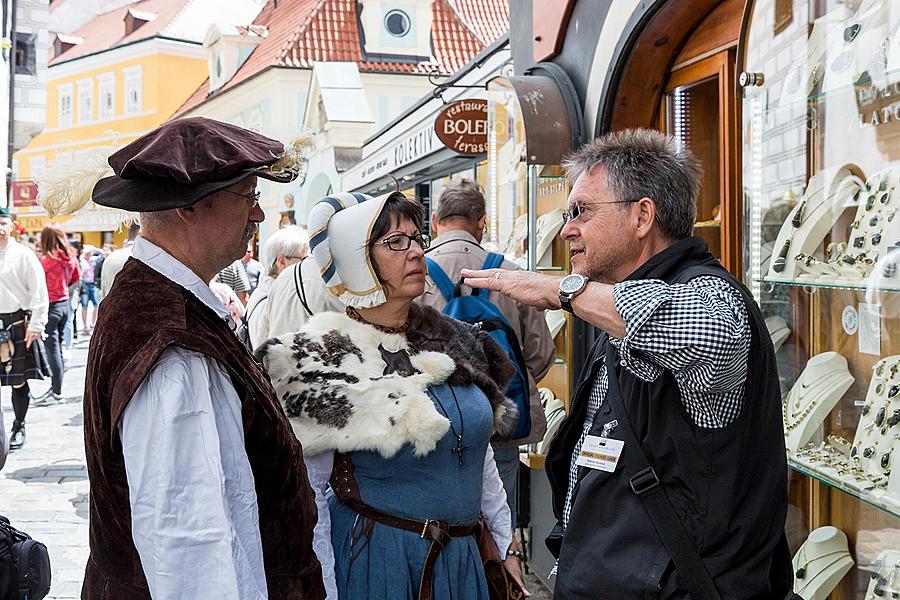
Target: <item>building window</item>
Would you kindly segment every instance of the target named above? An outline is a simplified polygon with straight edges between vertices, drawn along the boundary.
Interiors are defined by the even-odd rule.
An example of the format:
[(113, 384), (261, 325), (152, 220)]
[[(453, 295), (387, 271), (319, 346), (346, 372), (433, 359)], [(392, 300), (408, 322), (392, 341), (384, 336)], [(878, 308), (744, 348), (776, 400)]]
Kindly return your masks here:
[(73, 91), (71, 83), (59, 86), (58, 91), (59, 96), (58, 117), (59, 128), (65, 128), (73, 126)]
[(78, 82), (78, 123), (90, 123), (93, 119), (93, 84), (92, 80), (83, 80)]
[(141, 112), (142, 108), (142, 69), (139, 65), (124, 70), (125, 82), (125, 114), (135, 114)]
[(390, 34), (396, 37), (403, 37), (409, 33), (411, 26), (411, 21), (409, 17), (404, 11), (394, 9), (388, 12), (385, 17), (384, 21), (385, 27)]
[(98, 76), (99, 84), (99, 115), (100, 119), (109, 119), (115, 117), (115, 75), (111, 73)]
[(45, 156), (34, 156), (29, 159), (30, 174), (29, 179), (32, 181), (37, 181), (41, 176), (45, 167)]
[(36, 75), (36, 67), (35, 42), (36, 36), (32, 34), (16, 32), (15, 35), (16, 42), (15, 57), (15, 73), (18, 75)]

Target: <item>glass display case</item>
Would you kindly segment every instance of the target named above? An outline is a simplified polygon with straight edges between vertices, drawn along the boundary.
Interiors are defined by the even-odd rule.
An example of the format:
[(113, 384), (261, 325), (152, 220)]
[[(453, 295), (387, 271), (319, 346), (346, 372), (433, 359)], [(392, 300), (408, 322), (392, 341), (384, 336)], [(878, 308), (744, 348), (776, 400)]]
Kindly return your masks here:
[[(568, 244), (558, 236), (564, 224), (563, 218), (570, 185), (560, 165), (530, 164), (520, 101), (514, 89), (504, 79), (494, 79), (490, 86), (488, 110), (488, 218), (486, 241), (524, 269), (561, 275), (569, 272)], [(545, 311), (545, 318), (555, 341), (557, 356), (556, 362), (544, 379), (538, 382), (548, 422), (548, 430), (543, 440), (526, 449), (523, 459), (529, 467), (542, 468), (547, 445), (564, 417), (570, 396), (571, 319), (564, 310)]]
[(795, 570), (795, 591), (804, 598), (871, 599), (900, 596), (900, 467), (895, 467), (893, 452), (900, 444), (900, 244), (900, 82), (900, 0), (790, 2), (759, 0), (753, 6), (742, 40), (742, 154), (744, 278), (762, 308), (777, 352), (783, 395), (784, 434), (790, 468), (790, 503), (787, 526)]

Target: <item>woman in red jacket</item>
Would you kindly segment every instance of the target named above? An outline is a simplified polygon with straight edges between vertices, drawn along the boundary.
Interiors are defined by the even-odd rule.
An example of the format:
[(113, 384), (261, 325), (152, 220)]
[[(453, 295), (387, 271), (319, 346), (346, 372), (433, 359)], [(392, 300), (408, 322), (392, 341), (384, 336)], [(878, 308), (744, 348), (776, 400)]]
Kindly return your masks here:
[(42, 230), (41, 237), (40, 260), (45, 272), (49, 299), (49, 309), (47, 323), (45, 330), (45, 342), (51, 373), (52, 389), (36, 400), (35, 405), (48, 404), (51, 400), (63, 402), (62, 391), (63, 372), (62, 343), (65, 325), (68, 318), (70, 309), (68, 292), (69, 286), (80, 279), (80, 268), (75, 251), (70, 245), (62, 228), (58, 224), (48, 223)]

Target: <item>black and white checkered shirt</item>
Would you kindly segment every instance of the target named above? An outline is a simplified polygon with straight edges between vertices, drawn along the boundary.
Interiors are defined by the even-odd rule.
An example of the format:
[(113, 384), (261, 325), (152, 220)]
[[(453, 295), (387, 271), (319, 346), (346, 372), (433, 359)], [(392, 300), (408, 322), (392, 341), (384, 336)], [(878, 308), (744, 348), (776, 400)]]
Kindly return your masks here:
[[(625, 281), (613, 287), (615, 305), (627, 326), (624, 340), (611, 339), (625, 368), (641, 380), (654, 381), (666, 370), (673, 372), (687, 412), (698, 426), (706, 428), (724, 428), (739, 415), (743, 404), (751, 335), (747, 311), (741, 294), (722, 278), (702, 275), (685, 284), (668, 284), (659, 280)], [(607, 369), (600, 368), (591, 389), (582, 434), (572, 453), (567, 494), (563, 512), (563, 526), (568, 527), (573, 491), (577, 477), (578, 467), (575, 462), (608, 390)]]

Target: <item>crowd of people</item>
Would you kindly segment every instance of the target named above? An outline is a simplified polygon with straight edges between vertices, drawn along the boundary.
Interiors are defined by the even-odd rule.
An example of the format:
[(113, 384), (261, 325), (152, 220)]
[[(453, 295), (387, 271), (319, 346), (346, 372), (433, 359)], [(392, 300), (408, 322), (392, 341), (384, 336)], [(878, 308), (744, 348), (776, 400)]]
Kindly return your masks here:
[[(123, 251), (108, 243), (100, 249), (71, 238), (59, 224), (48, 222), (36, 236), (23, 236), (17, 240), (13, 235), (15, 229), (12, 217), (7, 209), (0, 208), (0, 336), (11, 349), (8, 356), (0, 353), (4, 368), (0, 385), (12, 387), (12, 402), (15, 416), (9, 436), (2, 426), (0, 454), (5, 458), (7, 452), (20, 449), (26, 441), (25, 419), (30, 406), (44, 406), (65, 401), (62, 390), (63, 379), (72, 346), (79, 335), (79, 313), (76, 308), (80, 305), (80, 336), (90, 336), (97, 318), (97, 310), (104, 291), (108, 291), (122, 262), (105, 260)], [(44, 394), (33, 396), (28, 380), (39, 380), (49, 377), (51, 384)], [(138, 229), (131, 227), (126, 248), (132, 243)]]
[(253, 249), (261, 220), (257, 178), (289, 183), (298, 174), (302, 139), (286, 146), (252, 131), (200, 117), (172, 121), (115, 152), (89, 199), (101, 205), (141, 214), (128, 246), (105, 256), (76, 251), (59, 226), (47, 225), (36, 253), (10, 239), (10, 215), (0, 216), (0, 326), (12, 342), (0, 384), (13, 386), (13, 441), (21, 448), (29, 380), (41, 374), (40, 353), (27, 351), (43, 339), (52, 385), (48, 400), (58, 399), (72, 286), (81, 286), (80, 302), (101, 307), (82, 317), (85, 334), (93, 328), (84, 392), (85, 445), (90, 483), (90, 547), (82, 598), (226, 598), (484, 600), (499, 598), (484, 567), (484, 539), (503, 564), (503, 573), (525, 593), (517, 525), (518, 445), (543, 438), (546, 426), (536, 384), (555, 362), (555, 348), (542, 311), (564, 308), (601, 332), (574, 389), (569, 416), (553, 440), (546, 460), (557, 524), (546, 545), (558, 559), (555, 598), (789, 598), (792, 580), (785, 537), (786, 472), (774, 351), (753, 299), (692, 234), (700, 176), (696, 160), (662, 133), (635, 130), (603, 136), (576, 152), (567, 166), (573, 185), (561, 235), (570, 245), (573, 274), (561, 277), (526, 271), (483, 246), (487, 213), (482, 189), (466, 179), (446, 186), (431, 215), (398, 191), (375, 198), (359, 193), (333, 193), (312, 207), (307, 228), (287, 227), (266, 238), (259, 263)]

